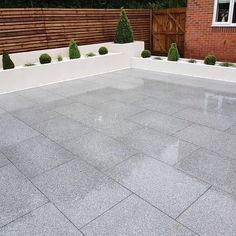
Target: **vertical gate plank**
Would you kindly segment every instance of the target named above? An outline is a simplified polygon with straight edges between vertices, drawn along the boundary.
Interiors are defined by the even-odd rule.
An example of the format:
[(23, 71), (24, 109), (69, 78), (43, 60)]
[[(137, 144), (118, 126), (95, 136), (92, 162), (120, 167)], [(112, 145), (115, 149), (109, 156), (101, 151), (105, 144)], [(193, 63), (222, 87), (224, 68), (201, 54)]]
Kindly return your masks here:
[(167, 55), (171, 43), (175, 42), (177, 45), (179, 49), (181, 56), (185, 55), (184, 54), (184, 42), (185, 26), (186, 12), (186, 8), (172, 8), (170, 9), (166, 9), (154, 10), (153, 12), (152, 33), (153, 37), (151, 43), (152, 41), (152, 50), (154, 54), (159, 55)]

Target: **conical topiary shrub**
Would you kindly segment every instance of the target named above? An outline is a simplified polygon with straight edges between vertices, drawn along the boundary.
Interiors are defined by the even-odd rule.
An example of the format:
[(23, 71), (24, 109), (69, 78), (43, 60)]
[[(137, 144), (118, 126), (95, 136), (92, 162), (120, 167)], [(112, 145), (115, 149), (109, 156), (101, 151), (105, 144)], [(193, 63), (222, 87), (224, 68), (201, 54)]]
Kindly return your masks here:
[(180, 57), (180, 56), (176, 43), (172, 43), (168, 53), (168, 60), (171, 61), (178, 61)]
[(69, 58), (72, 59), (77, 59), (81, 57), (81, 55), (79, 49), (75, 40), (71, 40), (69, 46)]
[(134, 41), (133, 36), (133, 32), (128, 18), (124, 9), (122, 7), (121, 9), (120, 18), (116, 29), (115, 38), (114, 42), (117, 43), (122, 44), (126, 43), (130, 43)]
[(3, 51), (2, 57), (2, 61), (3, 69), (5, 70), (9, 69), (13, 69), (15, 66), (13, 62), (7, 52)]

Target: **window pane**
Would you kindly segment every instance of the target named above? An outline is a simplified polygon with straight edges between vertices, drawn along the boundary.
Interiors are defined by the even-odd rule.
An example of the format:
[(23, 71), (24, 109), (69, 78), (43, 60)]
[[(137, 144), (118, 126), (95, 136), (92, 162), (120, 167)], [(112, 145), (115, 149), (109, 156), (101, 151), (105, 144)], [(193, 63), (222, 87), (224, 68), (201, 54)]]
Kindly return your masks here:
[(217, 17), (217, 22), (228, 22), (229, 12), (230, 4), (230, 0), (219, 0), (218, 2)]
[(234, 4), (233, 17), (233, 23), (236, 23), (236, 0), (235, 0)]

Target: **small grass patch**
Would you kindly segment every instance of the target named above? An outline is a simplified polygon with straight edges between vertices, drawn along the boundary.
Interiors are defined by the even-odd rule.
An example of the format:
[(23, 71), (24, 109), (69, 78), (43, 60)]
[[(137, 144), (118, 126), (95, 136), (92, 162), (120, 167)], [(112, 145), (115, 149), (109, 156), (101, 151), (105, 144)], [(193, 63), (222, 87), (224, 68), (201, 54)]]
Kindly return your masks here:
[(92, 57), (96, 56), (96, 54), (92, 52), (91, 52), (87, 54), (86, 53), (86, 57)]
[(157, 56), (157, 57), (152, 58), (155, 60), (164, 60), (162, 58)]
[(232, 63), (228, 62), (223, 62), (219, 64), (220, 66), (225, 67), (236, 67), (236, 65)]
[(198, 62), (194, 59), (190, 59), (186, 62), (191, 63), (196, 63)]
[(33, 63), (26, 63), (24, 66), (26, 67), (35, 66), (35, 64)]

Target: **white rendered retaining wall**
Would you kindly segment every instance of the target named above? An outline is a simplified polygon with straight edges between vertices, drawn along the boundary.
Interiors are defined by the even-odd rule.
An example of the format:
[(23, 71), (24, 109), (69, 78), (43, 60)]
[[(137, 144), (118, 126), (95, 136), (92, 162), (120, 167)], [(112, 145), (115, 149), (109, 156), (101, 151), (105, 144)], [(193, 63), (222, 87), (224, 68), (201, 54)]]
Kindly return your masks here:
[[(89, 76), (110, 72), (131, 67), (131, 58), (139, 56), (141, 51), (144, 49), (144, 42), (133, 42), (135, 43), (123, 44), (108, 43), (88, 45), (79, 47), (82, 55), (86, 55), (88, 53), (93, 52), (98, 54), (98, 49), (102, 46), (108, 47), (109, 54), (100, 56), (100, 55), (93, 57), (86, 57), (84, 56), (78, 59), (70, 60), (68, 58), (68, 47), (66, 48), (53, 49), (29, 52), (12, 54), (10, 55), (16, 66), (14, 69), (8, 70), (0, 70), (0, 94), (40, 86)], [(42, 65), (38, 63), (39, 57), (42, 53), (47, 53), (51, 55), (53, 60), (52, 63)], [(56, 59), (59, 54), (65, 59), (61, 62), (57, 62)], [(37, 63), (36, 65), (28, 67), (23, 66), (27, 63)], [(2, 61), (1, 57), (0, 61)]]

